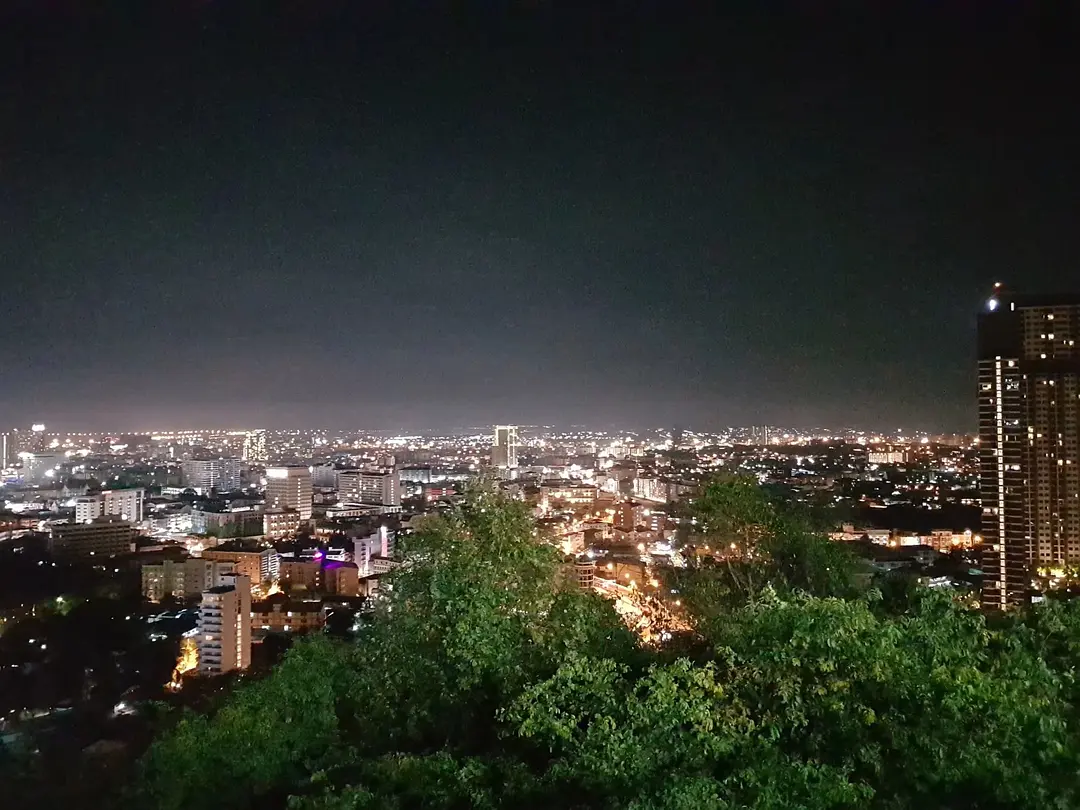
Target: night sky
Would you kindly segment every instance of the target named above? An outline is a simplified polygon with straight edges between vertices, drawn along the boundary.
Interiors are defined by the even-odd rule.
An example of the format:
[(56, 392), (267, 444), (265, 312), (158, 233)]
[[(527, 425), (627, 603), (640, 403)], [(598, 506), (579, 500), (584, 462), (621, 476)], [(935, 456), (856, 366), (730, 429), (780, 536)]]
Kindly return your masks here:
[(995, 280), (1031, 292), (1080, 289), (1080, 172), (1075, 19), (1034, 14), (1037, 3), (751, 3), (603, 2), (589, 13), (546, 2), (152, 2), (8, 2), (0, 19), (0, 423), (90, 429), (220, 426), (323, 426), (420, 429), (495, 422), (698, 427), (761, 423), (968, 431), (974, 426), (974, 315)]

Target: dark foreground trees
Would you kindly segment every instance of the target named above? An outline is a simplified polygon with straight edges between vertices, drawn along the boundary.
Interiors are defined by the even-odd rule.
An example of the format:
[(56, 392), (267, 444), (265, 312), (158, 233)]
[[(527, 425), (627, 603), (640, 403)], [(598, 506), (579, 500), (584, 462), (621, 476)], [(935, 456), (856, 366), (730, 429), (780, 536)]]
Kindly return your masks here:
[(411, 566), (396, 577), (392, 594), (355, 644), (319, 640), (297, 643), (271, 677), (241, 687), (214, 716), (184, 718), (150, 749), (124, 803), (144, 808), (293, 808), (297, 810), (502, 807), (551, 808), (1065, 808), (1078, 806), (1074, 664), (1080, 638), (1078, 612), (1065, 605), (996, 626), (934, 594), (919, 593), (902, 613), (882, 609), (875, 591), (860, 592), (850, 559), (764, 500), (750, 484), (735, 480), (713, 484), (702, 503), (702, 524), (715, 537), (728, 532), (755, 547), (746, 560), (725, 569), (696, 569), (682, 577), (697, 629), (694, 660), (639, 646), (601, 598), (563, 589), (554, 552), (536, 541), (524, 508), (483, 492), (452, 518), (434, 521), (411, 539)]

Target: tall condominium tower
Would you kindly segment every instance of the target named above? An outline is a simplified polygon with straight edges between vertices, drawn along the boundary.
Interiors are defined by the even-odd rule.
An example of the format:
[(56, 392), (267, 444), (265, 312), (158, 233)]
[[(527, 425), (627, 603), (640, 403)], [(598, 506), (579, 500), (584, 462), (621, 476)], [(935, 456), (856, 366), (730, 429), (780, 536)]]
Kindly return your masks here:
[(271, 467), (266, 468), (266, 502), (267, 508), (276, 510), (285, 509), (296, 511), (301, 521), (310, 520), (312, 513), (313, 486), (311, 472), (307, 467), (298, 465)]
[(266, 435), (266, 430), (259, 429), (247, 432), (244, 438), (242, 453), (243, 460), (247, 462), (265, 462), (268, 458)]
[(518, 437), (516, 426), (500, 425), (494, 428), (494, 441), (492, 451), (492, 466), (502, 469), (516, 469), (518, 465), (517, 459)]
[(980, 484), (983, 512), (983, 607), (1001, 609), (1029, 602), (1033, 569), (1080, 565), (1080, 344), (1080, 294), (1056, 296), (1011, 295), (998, 284), (978, 319), (978, 386), (980, 450)]
[(251, 580), (245, 575), (226, 575), (231, 582), (203, 591), (198, 621), (199, 673), (210, 675), (222, 674), (235, 670), (245, 670), (250, 666), (251, 644)]

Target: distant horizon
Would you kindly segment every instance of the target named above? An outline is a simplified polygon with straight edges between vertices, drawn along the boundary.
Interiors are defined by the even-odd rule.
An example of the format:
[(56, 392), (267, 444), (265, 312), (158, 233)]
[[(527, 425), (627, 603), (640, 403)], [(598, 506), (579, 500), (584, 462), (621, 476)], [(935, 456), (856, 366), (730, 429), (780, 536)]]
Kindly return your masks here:
[[(85, 435), (98, 436), (151, 435), (161, 433), (195, 433), (208, 432), (223, 433), (262, 430), (274, 432), (298, 431), (303, 432), (329, 432), (383, 434), (391, 436), (455, 436), (481, 434), (489, 431), (498, 424), (514, 425), (520, 430), (559, 432), (570, 432), (574, 430), (602, 433), (626, 433), (669, 432), (675, 428), (689, 433), (710, 434), (764, 427), (808, 433), (819, 432), (829, 433), (860, 432), (888, 436), (905, 435), (974, 436), (978, 430), (963, 431), (911, 428), (876, 428), (853, 425), (834, 426), (822, 425), (801, 426), (788, 424), (760, 423), (732, 424), (709, 428), (690, 425), (666, 426), (662, 425), (634, 426), (619, 424), (531, 424), (507, 422), (492, 423), (486, 425), (406, 427), (384, 428), (314, 425), (268, 426), (264, 425), (240, 426), (217, 426), (211, 425), (144, 428), (103, 429), (93, 430), (82, 428), (55, 427), (45, 422), (44, 435)], [(34, 432), (28, 427), (0, 427), (0, 432)]]

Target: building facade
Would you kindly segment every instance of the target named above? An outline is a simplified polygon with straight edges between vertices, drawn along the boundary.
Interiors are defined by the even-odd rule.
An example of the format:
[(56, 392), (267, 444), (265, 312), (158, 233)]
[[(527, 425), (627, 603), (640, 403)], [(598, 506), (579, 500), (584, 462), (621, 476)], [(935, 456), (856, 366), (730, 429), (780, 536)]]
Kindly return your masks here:
[(394, 534), (389, 531), (387, 527), (383, 526), (374, 533), (368, 536), (354, 540), (354, 547), (353, 560), (358, 567), (360, 576), (368, 576), (374, 573), (372, 559), (376, 557), (388, 558), (392, 557), (394, 549)]
[(384, 471), (376, 472), (360, 470), (344, 470), (337, 473), (338, 494), (341, 502), (378, 505), (386, 507), (399, 508), (401, 504), (399, 479), (396, 471)]
[(142, 522), (144, 515), (145, 490), (141, 488), (131, 488), (127, 489), (105, 490), (101, 492), (76, 498), (76, 523), (88, 523), (97, 518), (107, 515), (116, 516), (135, 523)]
[(207, 675), (222, 674), (236, 670), (246, 670), (250, 665), (252, 616), (251, 607), (251, 581), (247, 576), (233, 574), (231, 583), (208, 589), (203, 593), (198, 620), (199, 673)]
[(320, 561), (282, 560), (280, 564), (280, 581), (294, 587), (301, 587), (310, 591), (321, 591), (323, 586), (322, 566)]
[(302, 522), (298, 512), (289, 510), (269, 510), (263, 513), (263, 532), (266, 537), (277, 540), (292, 537), (299, 531)]
[(494, 427), (494, 433), (492, 451), (492, 466), (501, 469), (516, 469), (518, 465), (517, 453), (518, 449), (518, 435), (516, 426), (504, 425)]
[(72, 523), (52, 526), (50, 538), (50, 552), (58, 559), (76, 561), (90, 561), (100, 558), (106, 558), (128, 553), (132, 551), (137, 533), (133, 525), (129, 522), (113, 516), (104, 516), (84, 524)]
[(218, 549), (210, 549), (202, 551), (202, 559), (207, 561), (232, 563), (236, 573), (248, 577), (250, 581), (256, 583), (278, 581), (280, 574), (280, 554), (273, 548), (259, 551), (253, 551)]
[(1029, 602), (1033, 569), (1080, 565), (1080, 345), (1080, 295), (1052, 297), (1012, 296), (998, 287), (978, 317), (978, 391), (980, 454), (980, 486), (983, 510), (983, 608), (1003, 609)]
[(240, 489), (242, 484), (241, 472), (242, 468), (242, 460), (234, 457), (223, 457), (214, 459), (190, 459), (182, 462), (182, 472), (184, 486), (203, 491), (217, 490), (223, 492)]
[(276, 595), (264, 601), (252, 603), (252, 626), (263, 631), (285, 633), (304, 633), (321, 629), (325, 624), (325, 614), (321, 601), (312, 601), (290, 600), (282, 595)]
[(141, 583), (143, 595), (152, 602), (159, 602), (168, 596), (181, 597), (199, 594), (205, 591), (226, 584), (226, 576), (234, 573), (234, 564), (230, 562), (196, 558), (179, 561), (166, 560), (160, 563), (144, 564), (141, 568)]
[(313, 490), (311, 474), (307, 467), (296, 465), (269, 467), (266, 471), (266, 505), (268, 510), (291, 510), (297, 512), (301, 521), (307, 521), (311, 519)]
[(341, 596), (357, 596), (359, 592), (359, 575), (358, 566), (353, 563), (337, 561), (327, 561), (323, 567), (323, 580), (326, 593)]
[(266, 430), (258, 430), (249, 431), (244, 438), (242, 450), (242, 457), (244, 461), (252, 463), (261, 463), (266, 461), (268, 457), (266, 435)]

